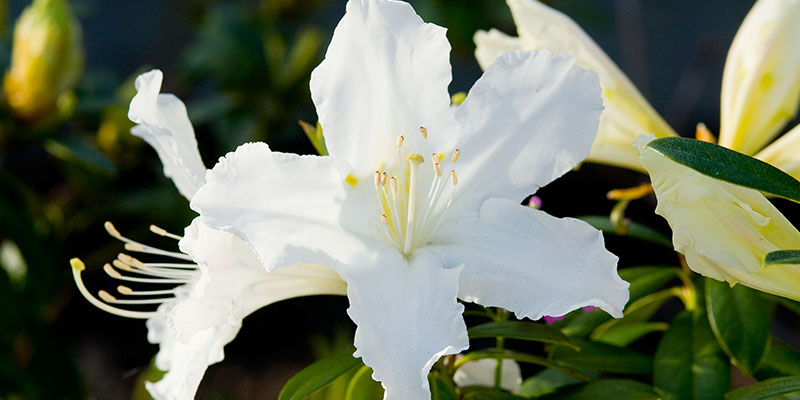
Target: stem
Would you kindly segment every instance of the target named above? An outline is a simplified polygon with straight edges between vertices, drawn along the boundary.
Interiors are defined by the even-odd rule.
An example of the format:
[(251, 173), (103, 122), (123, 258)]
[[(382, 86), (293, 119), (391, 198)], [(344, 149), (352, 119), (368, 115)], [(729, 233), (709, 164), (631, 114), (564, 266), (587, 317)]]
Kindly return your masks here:
[[(501, 389), (502, 379), (502, 366), (503, 360), (499, 358), (496, 360), (496, 364), (494, 378), (494, 389)], [(501, 322), (507, 320), (508, 316), (506, 312), (501, 308), (497, 308), (495, 316), (495, 322)], [(504, 337), (496, 337), (496, 348), (498, 352), (502, 352), (504, 349)]]

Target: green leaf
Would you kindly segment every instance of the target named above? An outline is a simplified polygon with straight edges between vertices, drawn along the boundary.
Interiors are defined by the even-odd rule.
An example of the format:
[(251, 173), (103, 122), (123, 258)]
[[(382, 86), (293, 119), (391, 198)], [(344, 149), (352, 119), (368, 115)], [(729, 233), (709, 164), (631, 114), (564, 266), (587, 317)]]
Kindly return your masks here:
[(799, 352), (777, 339), (772, 338), (769, 351), (756, 372), (756, 378), (761, 380), (773, 377), (788, 375), (800, 376), (800, 352)]
[(629, 288), (630, 296), (630, 302), (635, 301), (644, 296), (658, 289), (668, 282), (676, 278), (680, 272), (679, 268), (668, 266), (642, 266), (638, 267), (632, 267), (619, 270), (620, 277), (631, 284)]
[(526, 398), (502, 391), (483, 388), (481, 388), (474, 391), (469, 392), (463, 395), (462, 399), (465, 400), (525, 400)]
[(70, 162), (79, 162), (89, 167), (110, 174), (116, 173), (116, 169), (112, 161), (110, 160), (93, 145), (79, 140), (69, 139), (62, 140), (48, 139), (44, 144), (45, 150), (53, 156), (63, 161)]
[(785, 198), (800, 203), (800, 183), (792, 177), (779, 169), (767, 163), (721, 146), (693, 139), (676, 137), (651, 140), (646, 146), (655, 150), (674, 161), (693, 169), (707, 176), (737, 185), (754, 189), (772, 195)]
[(730, 400), (755, 400), (772, 398), (776, 396), (792, 393), (800, 391), (800, 377), (795, 376), (793, 377), (786, 377), (774, 378), (745, 387), (734, 390), (725, 395), (725, 399)]
[(622, 347), (626, 346), (635, 341), (643, 336), (653, 332), (664, 331), (668, 329), (669, 324), (660, 322), (633, 322), (635, 323), (617, 324), (609, 328), (595, 339), (596, 341)]
[(612, 319), (602, 324), (595, 329), (589, 337), (593, 340), (599, 340), (609, 330), (616, 327), (621, 327), (632, 324), (641, 323), (649, 320), (664, 304), (667, 300), (680, 294), (680, 288), (671, 288), (649, 294), (631, 303), (625, 308), (623, 318), (619, 319)]
[(636, 381), (623, 379), (608, 379), (606, 380), (600, 380), (584, 384), (567, 386), (550, 395), (538, 398), (540, 399), (555, 400), (617, 400), (621, 399), (630, 400), (659, 400), (663, 398), (658, 395), (653, 387)]
[[(577, 373), (569, 366), (564, 366), (559, 363), (537, 356), (506, 350), (481, 350), (477, 351), (471, 351), (456, 361), (455, 366), (456, 369), (471, 361), (490, 358), (495, 359), (510, 359), (519, 362), (533, 364), (560, 370), (582, 379), (586, 380), (591, 379), (581, 373)], [(559, 349), (563, 348), (573, 350), (568, 347), (556, 347)]]
[(383, 398), (384, 392), (382, 386), (371, 378), (373, 370), (365, 365), (358, 369), (348, 384), (345, 396), (345, 400), (371, 400)]
[(760, 295), (754, 290), (741, 285), (731, 287), (726, 283), (706, 278), (705, 292), (707, 313), (711, 328), (723, 350), (742, 371), (752, 376), (766, 352), (770, 333), (770, 326), (766, 304)]
[(429, 374), (428, 379), (431, 392), (431, 400), (458, 400), (458, 396), (452, 383), (446, 380), (436, 371), (434, 371)]
[(471, 339), (502, 337), (521, 340), (542, 342), (573, 347), (576, 348), (575, 344), (557, 328), (539, 323), (516, 321), (503, 321), (486, 323), (472, 327), (468, 330), (468, 334)]
[(561, 329), (564, 334), (571, 338), (581, 338), (586, 336), (594, 330), (598, 326), (612, 319), (612, 317), (606, 313), (598, 310), (588, 312), (578, 309), (567, 314), (563, 320), (554, 322), (552, 325)]
[(324, 156), (328, 155), (328, 152), (323, 134), (321, 125), (318, 121), (316, 125), (312, 125), (306, 122), (301, 120), (302, 121), (297, 121), (311, 143), (320, 155)]
[[(655, 244), (672, 249), (673, 247), (671, 240), (662, 233), (642, 224), (631, 221), (627, 231), (624, 236), (632, 237)], [(589, 215), (576, 217), (588, 223), (597, 229), (607, 233), (620, 235), (608, 216)]]
[(764, 264), (766, 266), (778, 264), (800, 264), (800, 250), (779, 250), (768, 253), (765, 257)]
[(580, 383), (580, 380), (566, 373), (553, 369), (545, 369), (537, 374), (524, 380), (516, 394), (527, 397), (535, 397), (554, 392), (560, 387), (571, 384)]
[(607, 372), (638, 374), (647, 374), (651, 372), (652, 366), (652, 361), (650, 357), (632, 350), (607, 344), (587, 341), (577, 341), (580, 351), (565, 347), (556, 347), (551, 354), (551, 360), (561, 366), (567, 368), (582, 369)]
[(337, 378), (361, 364), (361, 360), (353, 357), (350, 352), (332, 355), (317, 361), (313, 363), (296, 374), (285, 384), (279, 395), (278, 400), (299, 400), (304, 399), (331, 383)]
[(730, 385), (730, 367), (709, 326), (705, 311), (701, 309), (679, 313), (673, 320), (670, 327), (663, 336), (656, 350), (653, 368), (653, 381), (655, 386), (663, 391), (669, 399), (691, 400), (696, 399), (717, 399), (722, 397)]

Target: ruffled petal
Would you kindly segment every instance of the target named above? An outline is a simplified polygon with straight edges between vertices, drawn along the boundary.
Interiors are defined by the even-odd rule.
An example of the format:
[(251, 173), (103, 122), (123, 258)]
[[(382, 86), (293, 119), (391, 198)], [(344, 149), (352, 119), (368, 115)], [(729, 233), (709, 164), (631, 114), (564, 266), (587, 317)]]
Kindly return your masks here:
[(788, 121), (792, 120), (797, 113), (800, 102), (800, 51), (797, 46), (800, 41), (800, 0), (759, 0), (745, 18), (732, 43), (727, 57), (723, 74), (721, 94), (721, 120), (719, 144), (746, 154), (754, 154), (779, 133)]
[(672, 227), (674, 248), (685, 255), (689, 267), (694, 271), (714, 279), (725, 280), (732, 284), (738, 283), (763, 291), (800, 300), (800, 265), (775, 265), (767, 267), (762, 266), (765, 255), (775, 250), (800, 249), (800, 232), (758, 191), (714, 179), (673, 161), (646, 145), (647, 139), (639, 141), (642, 163), (649, 172), (658, 202), (656, 213), (664, 217)]
[(334, 271), (317, 265), (293, 265), (282, 269), (278, 272), (266, 272), (248, 246), (230, 233), (212, 229), (204, 225), (199, 217), (187, 228), (181, 243), (181, 249), (192, 256), (204, 273), (174, 300), (162, 305), (159, 310), (167, 316), (148, 320), (149, 340), (153, 343), (158, 343), (160, 347), (156, 360), (156, 367), (167, 372), (162, 380), (148, 385), (148, 390), (157, 399), (192, 399), (208, 365), (222, 361), (224, 357), (223, 347), (234, 339), (240, 328), (243, 318), (262, 307), (275, 302), (295, 297), (324, 294), (346, 294), (346, 285)]
[[(603, 102), (605, 110), (600, 120), (600, 126), (589, 156), (587, 160), (643, 171), (638, 161), (638, 154), (629, 145), (638, 135), (644, 132), (652, 133), (660, 137), (677, 135), (652, 107), (628, 78), (591, 38), (569, 17), (535, 0), (507, 0), (517, 27), (519, 38), (518, 42), (523, 50), (548, 49), (555, 53), (566, 53), (576, 58), (577, 65), (594, 71), (598, 74), (603, 91)], [(489, 47), (497, 47), (496, 42), (476, 41), (477, 47), (476, 54), (498, 54)], [(481, 65), (489, 65), (484, 60)]]
[(502, 307), (514, 312), (520, 318), (538, 319), (545, 315), (561, 315), (584, 306), (596, 306), (616, 317), (621, 317), (623, 308), (629, 297), (628, 286), (617, 274), (617, 257), (605, 249), (602, 234), (583, 221), (569, 218), (559, 219), (509, 200), (496, 198), (487, 200), (482, 206), (479, 218), (469, 218), (453, 221), (443, 227), (437, 243), (431, 245), (427, 248), (436, 254), (446, 267), (464, 266), (460, 277), (459, 298), (486, 306)]
[(189, 200), (203, 183), (206, 170), (198, 151), (195, 134), (184, 105), (178, 98), (171, 94), (159, 94), (163, 77), (161, 71), (154, 70), (138, 76), (135, 82), (137, 93), (131, 101), (128, 118), (138, 125), (131, 129), (131, 133), (147, 141), (157, 152), (162, 162), (165, 175), (171, 178), (182, 195)]
[(477, 31), (472, 39), (476, 45), (475, 56), (482, 69), (486, 69), (496, 59), (500, 57), (503, 53), (511, 51), (522, 50), (522, 44), (519, 38), (510, 36), (494, 28), (487, 31)]
[(365, 268), (353, 265), (343, 274), (348, 283), (348, 296), (350, 303), (348, 313), (357, 326), (355, 337), (356, 357), (362, 357), (364, 363), (374, 369), (373, 378), (381, 383), (385, 389), (385, 399), (391, 400), (422, 399), (430, 398), (427, 376), (432, 365), (443, 355), (458, 353), (468, 347), (468, 337), (462, 316), (463, 306), (456, 301), (460, 268), (442, 269), (439, 261), (430, 253), (422, 251), (415, 253), (414, 259), (409, 263), (397, 252), (380, 260), (379, 264)]
[(447, 88), (451, 80), (451, 71), (449, 61), (450, 46), (446, 38), (444, 28), (423, 22), (408, 3), (383, 0), (352, 0), (347, 3), (346, 13), (335, 30), (324, 60), (314, 71), (311, 78), (311, 92), (323, 130), (329, 154), (347, 160), (361, 175), (374, 171), (384, 160), (393, 160), (396, 156), (395, 140), (402, 134), (409, 143), (421, 141), (419, 126), (425, 126), (431, 133), (431, 140), (445, 140), (452, 125), (452, 115), (449, 110), (450, 100)]
[(207, 175), (207, 182), (192, 199), (191, 207), (201, 215), (205, 223), (214, 228), (233, 233), (251, 246), (265, 268), (271, 270), (298, 262), (319, 264), (333, 268), (353, 263), (364, 263), (375, 258), (383, 250), (390, 249), (379, 235), (373, 243), (369, 234), (357, 235), (350, 232), (381, 232), (380, 220), (372, 215), (376, 207), (374, 197), (370, 200), (359, 198), (359, 190), (346, 190), (345, 185), (364, 185), (372, 183), (355, 183), (338, 173), (337, 162), (331, 157), (307, 156), (273, 152), (264, 143), (250, 143), (242, 146), (222, 159)]
[(800, 125), (798, 125), (756, 154), (755, 157), (776, 167), (791, 175), (796, 179), (800, 179)]
[(573, 58), (564, 54), (552, 55), (546, 50), (539, 51), (507, 53), (492, 64), (475, 84), (462, 104), (455, 112), (462, 131), (458, 144), (464, 165), (458, 165), (460, 201), (470, 202), (468, 208), (476, 213), (483, 200), (492, 197), (503, 197), (518, 201), (570, 170), (585, 158), (596, 135), (599, 117), (602, 110), (600, 90), (596, 73), (575, 67)]

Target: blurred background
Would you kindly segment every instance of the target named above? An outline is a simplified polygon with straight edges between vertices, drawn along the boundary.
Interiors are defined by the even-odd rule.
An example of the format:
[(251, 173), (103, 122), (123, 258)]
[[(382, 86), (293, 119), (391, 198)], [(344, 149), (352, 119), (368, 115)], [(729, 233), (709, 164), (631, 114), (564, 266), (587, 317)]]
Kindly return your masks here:
[[(49, 29), (50, 61), (26, 61), (24, 53), (11, 66), (14, 25), (29, 1), (0, 1), (0, 67), (6, 74), (0, 115), (0, 399), (145, 399), (142, 382), (154, 372), (150, 366), (157, 347), (147, 342), (144, 322), (112, 316), (93, 307), (78, 294), (70, 275), (68, 259), (79, 256), (87, 263), (86, 282), (92, 292), (112, 285), (99, 268), (122, 250), (122, 244), (104, 233), (103, 222), (110, 219), (124, 235), (149, 243), (174, 247), (147, 231), (152, 223), (179, 234), (194, 216), (186, 201), (163, 174), (155, 151), (130, 133), (127, 109), (136, 75), (155, 67), (164, 70), (163, 92), (176, 94), (186, 103), (206, 166), (246, 141), (267, 141), (274, 150), (315, 153), (297, 121), (317, 122), (308, 87), (309, 73), (321, 60), (335, 26), (344, 11), (344, 0), (182, 1), (134, 0), (74, 0), (68, 5), (81, 28), (56, 15), (54, 25), (43, 27), (33, 18), (28, 29)], [(697, 122), (705, 122), (713, 133), (719, 130), (719, 91), (726, 50), (753, 1), (552, 0), (548, 3), (576, 20), (622, 68), (653, 105), (680, 134), (691, 136)], [(347, 300), (341, 296), (295, 299), (270, 306), (247, 318), (236, 340), (226, 347), (226, 361), (208, 369), (197, 398), (212, 399), (275, 398), (284, 382), (306, 364), (338, 347), (351, 346), (354, 327), (346, 316)], [(452, 46), (453, 80), (450, 93), (466, 91), (482, 73), (473, 56), (472, 33), (493, 27), (516, 34), (507, 6), (500, 0), (419, 0), (411, 2), (423, 19), (447, 27)], [(587, 164), (540, 192), (545, 211), (558, 216), (608, 214), (614, 203), (605, 199), (605, 191), (644, 182), (647, 177), (621, 169)], [(609, 248), (622, 256), (621, 264), (675, 260), (675, 254), (643, 246), (632, 251), (611, 239)], [(653, 203), (639, 202), (630, 205), (628, 215), (668, 233), (666, 224), (652, 213)], [(18, 38), (19, 46), (35, 46), (35, 41)]]

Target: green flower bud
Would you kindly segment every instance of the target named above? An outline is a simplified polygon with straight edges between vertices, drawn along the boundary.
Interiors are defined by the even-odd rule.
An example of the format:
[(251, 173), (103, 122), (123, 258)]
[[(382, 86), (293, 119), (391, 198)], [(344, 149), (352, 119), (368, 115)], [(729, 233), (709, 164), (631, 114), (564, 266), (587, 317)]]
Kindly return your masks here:
[(14, 33), (11, 64), (4, 77), (3, 88), (8, 104), (15, 114), (24, 119), (33, 120), (49, 115), (56, 109), (60, 97), (73, 88), (80, 76), (83, 66), (84, 54), (81, 42), (81, 30), (78, 22), (71, 13), (66, 0), (34, 0), (33, 4), (27, 7), (16, 22)]

